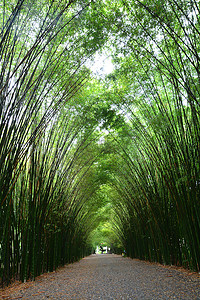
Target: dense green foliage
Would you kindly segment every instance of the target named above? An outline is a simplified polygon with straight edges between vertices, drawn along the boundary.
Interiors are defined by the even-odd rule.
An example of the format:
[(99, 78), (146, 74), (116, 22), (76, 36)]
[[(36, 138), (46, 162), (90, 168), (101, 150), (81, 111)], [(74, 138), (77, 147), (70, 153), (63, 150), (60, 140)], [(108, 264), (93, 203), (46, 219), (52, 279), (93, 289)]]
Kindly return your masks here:
[[(115, 172), (118, 178), (116, 185), (121, 199), (118, 203), (118, 216), (121, 222), (120, 231), (123, 238), (128, 255), (169, 264), (183, 265), (196, 270), (200, 269), (200, 258), (199, 254), (200, 240), (200, 205), (199, 198), (200, 194), (199, 177), (199, 99), (200, 93), (199, 78), (199, 25), (198, 4), (194, 2), (177, 1), (151, 4), (147, 1), (143, 2), (138, 1), (135, 10), (129, 5), (130, 1), (124, 2), (129, 22), (124, 21), (122, 32), (129, 31), (129, 40), (124, 46), (125, 55), (120, 57), (116, 58), (117, 67), (115, 81), (119, 76), (119, 83), (127, 86), (124, 102), (129, 114), (129, 131), (128, 135), (130, 139), (128, 147), (121, 143), (124, 152), (123, 159), (125, 164)], [(135, 18), (138, 22), (134, 29), (142, 30), (144, 35), (137, 38), (131, 27)]]
[[(200, 36), (199, 1), (189, 0), (143, 1), (123, 0), (114, 1), (48, 0), (10, 0), (1, 2), (0, 24), (2, 29), (0, 35), (0, 139), (0, 276), (2, 283), (18, 277), (22, 280), (33, 278), (45, 271), (51, 271), (60, 265), (77, 260), (93, 251), (98, 244), (104, 243), (116, 252), (126, 251), (128, 256), (169, 264), (181, 265), (196, 271), (200, 271), (200, 128), (199, 124), (200, 72)], [(89, 67), (96, 52), (101, 53), (105, 49), (112, 57), (115, 71), (100, 78), (92, 75)]]

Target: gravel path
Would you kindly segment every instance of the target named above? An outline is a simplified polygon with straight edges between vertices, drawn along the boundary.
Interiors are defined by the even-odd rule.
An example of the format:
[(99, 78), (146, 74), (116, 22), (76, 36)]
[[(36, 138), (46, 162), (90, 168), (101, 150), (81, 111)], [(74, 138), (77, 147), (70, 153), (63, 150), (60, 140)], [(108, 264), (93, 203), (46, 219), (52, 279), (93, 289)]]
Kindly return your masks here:
[(185, 271), (181, 269), (166, 267), (157, 264), (153, 264), (146, 262), (123, 257), (116, 255), (104, 255), (92, 255), (78, 262), (71, 264), (59, 269), (55, 272), (41, 275), (34, 282), (20, 283), (16, 283), (6, 289), (0, 297), (3, 299), (68, 299), (157, 299), (190, 299), (188, 300), (200, 299), (200, 277), (196, 274)]

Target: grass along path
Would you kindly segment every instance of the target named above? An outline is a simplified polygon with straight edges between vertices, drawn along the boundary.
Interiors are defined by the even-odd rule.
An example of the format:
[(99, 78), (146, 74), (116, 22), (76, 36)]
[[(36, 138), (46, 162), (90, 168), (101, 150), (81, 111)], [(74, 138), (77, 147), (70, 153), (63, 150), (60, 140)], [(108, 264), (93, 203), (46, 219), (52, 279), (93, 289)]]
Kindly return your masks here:
[(76, 263), (67, 265), (59, 269), (55, 272), (44, 274), (36, 278), (34, 282), (19, 283), (15, 282), (9, 287), (4, 289), (0, 295), (1, 299), (64, 299), (190, 299), (188, 300), (200, 299), (200, 277), (198, 274), (185, 271), (185, 270), (173, 267), (164, 267), (158, 264), (150, 263), (143, 261), (122, 257), (118, 255), (92, 255), (83, 259)]

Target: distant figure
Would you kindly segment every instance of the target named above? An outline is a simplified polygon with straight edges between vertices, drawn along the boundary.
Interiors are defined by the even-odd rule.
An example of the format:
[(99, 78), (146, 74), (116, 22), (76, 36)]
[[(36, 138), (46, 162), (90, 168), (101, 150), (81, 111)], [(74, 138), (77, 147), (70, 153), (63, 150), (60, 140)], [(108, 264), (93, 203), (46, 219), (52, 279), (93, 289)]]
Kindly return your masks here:
[[(107, 247), (102, 248), (104, 247), (100, 246), (101, 253), (102, 255), (104, 251), (105, 252), (107, 253), (107, 248)], [(106, 248), (105, 250), (104, 248), (105, 248)]]

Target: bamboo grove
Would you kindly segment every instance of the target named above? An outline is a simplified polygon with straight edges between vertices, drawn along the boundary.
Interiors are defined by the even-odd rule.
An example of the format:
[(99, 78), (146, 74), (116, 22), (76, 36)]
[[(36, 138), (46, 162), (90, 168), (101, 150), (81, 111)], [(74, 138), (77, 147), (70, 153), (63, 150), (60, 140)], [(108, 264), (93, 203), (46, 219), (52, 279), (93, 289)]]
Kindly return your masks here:
[[(0, 251), (0, 281), (9, 283), (12, 278), (33, 279), (43, 272), (55, 270), (59, 266), (79, 259), (92, 251), (92, 237), (103, 218), (107, 222), (114, 250), (119, 251), (125, 250), (128, 256), (168, 264), (180, 265), (199, 272), (200, 266), (200, 134), (199, 117), (200, 79), (200, 46), (199, 1), (190, 0), (144, 1), (121, 0), (117, 1), (67, 1), (45, 0), (39, 1), (14, 0), (1, 2), (0, 79)], [(115, 70), (102, 78), (92, 77), (89, 64), (96, 52), (105, 49), (111, 56)]]
[[(86, 215), (81, 208), (96, 187), (82, 190), (85, 180), (90, 177), (89, 171), (91, 163), (94, 158), (89, 155), (89, 147), (91, 143), (90, 129), (83, 135), (82, 131), (83, 123), (73, 110), (65, 106), (85, 83), (90, 72), (83, 67), (84, 60), (93, 52), (83, 46), (85, 37), (82, 35), (79, 17), (88, 4), (73, 6), (73, 0), (67, 3), (54, 1), (25, 1), (8, 2), (4, 7), (1, 22), (3, 29), (1, 33), (1, 105), (0, 148), (1, 154), (0, 167), (1, 171), (0, 180), (1, 189), (0, 234), (1, 242), (0, 246), (1, 278), (2, 282), (9, 282), (12, 277), (16, 276), (23, 280), (34, 277), (42, 272), (54, 270), (57, 266), (78, 259), (87, 253), (85, 239), (88, 229), (92, 212)], [(87, 157), (83, 158), (87, 150)]]
[[(125, 32), (128, 36), (123, 45), (125, 55), (116, 59), (118, 70), (122, 75), (117, 86), (126, 85), (127, 90), (124, 96), (119, 90), (119, 95), (128, 115), (128, 128), (124, 129), (127, 137), (117, 141), (122, 150), (122, 165), (115, 170), (116, 182), (114, 183), (118, 196), (116, 203), (116, 226), (123, 241), (128, 256), (169, 264), (181, 265), (198, 271), (200, 267), (200, 203), (199, 160), (200, 156), (199, 107), (200, 86), (199, 51), (199, 2), (193, 1), (160, 1), (151, 6), (145, 1), (135, 1), (136, 5), (127, 1), (123, 1), (127, 15), (127, 25), (125, 20), (120, 29), (122, 39)], [(143, 37), (135, 37), (131, 30), (132, 24), (130, 20), (135, 21), (135, 30), (142, 30)], [(149, 19), (150, 25), (146, 23)]]

